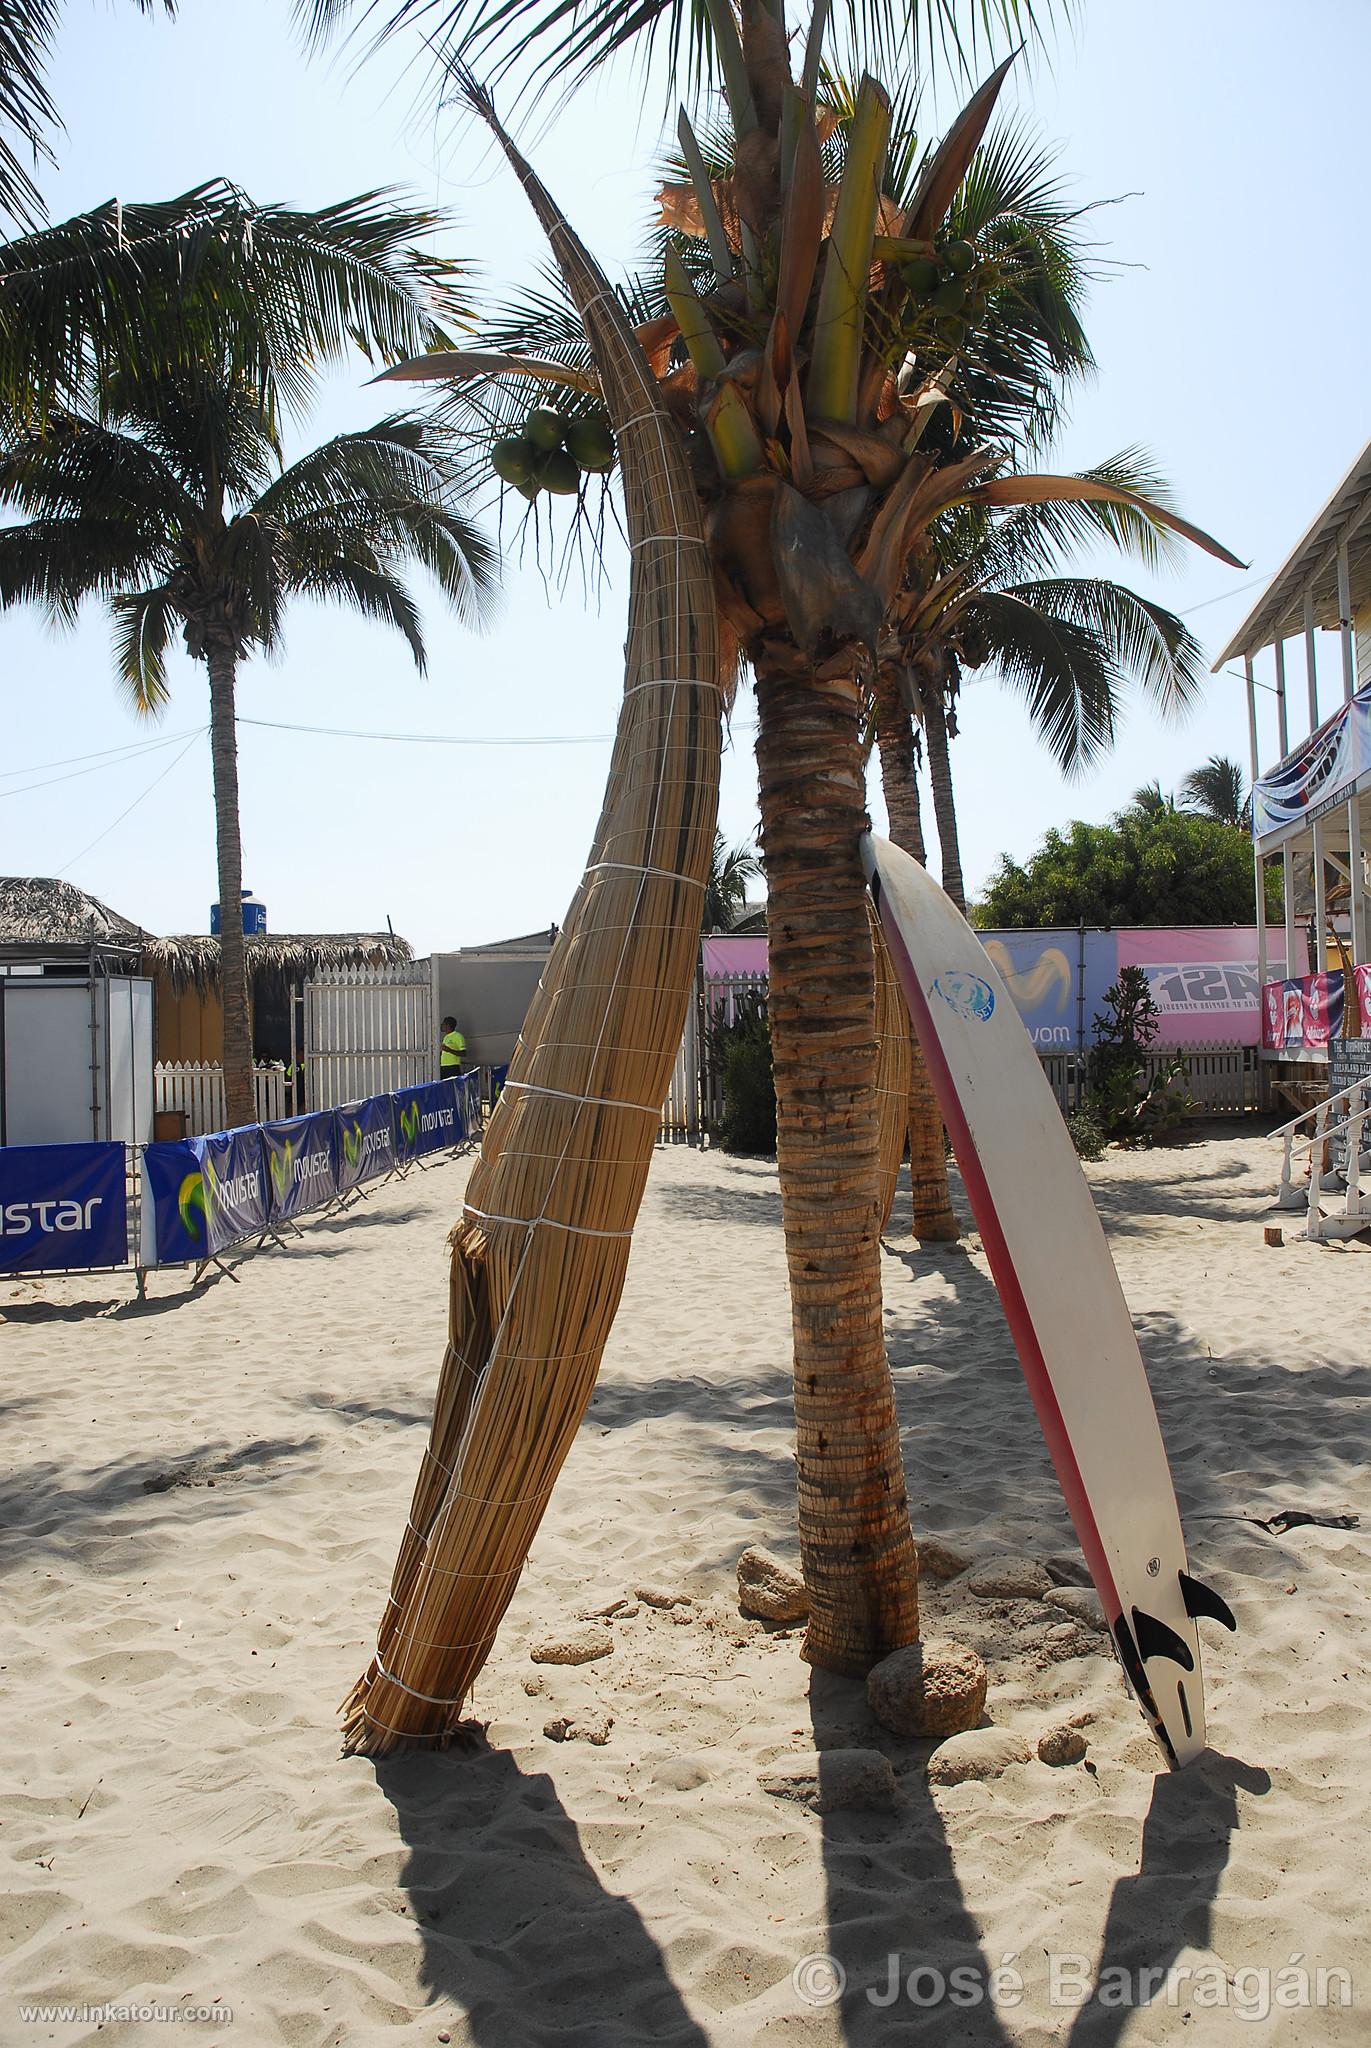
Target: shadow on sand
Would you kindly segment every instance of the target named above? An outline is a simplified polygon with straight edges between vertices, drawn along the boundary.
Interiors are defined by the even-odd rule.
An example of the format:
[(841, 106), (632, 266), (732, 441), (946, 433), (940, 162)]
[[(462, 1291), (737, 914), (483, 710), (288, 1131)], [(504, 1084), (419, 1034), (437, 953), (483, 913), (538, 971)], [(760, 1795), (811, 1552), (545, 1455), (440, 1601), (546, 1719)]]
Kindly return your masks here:
[(438, 2008), (452, 2005), (465, 2015), (465, 2033), (481, 2048), (708, 2048), (707, 2036), (686, 2011), (659, 1949), (630, 1901), (607, 1890), (585, 1855), (578, 1832), (546, 1775), (522, 1772), (512, 1756), (473, 1734), (459, 1751), (419, 1752), (380, 1761), (374, 1767), (378, 1786), (393, 1808), (408, 1855), (401, 1877), (424, 1945), (420, 1976)]

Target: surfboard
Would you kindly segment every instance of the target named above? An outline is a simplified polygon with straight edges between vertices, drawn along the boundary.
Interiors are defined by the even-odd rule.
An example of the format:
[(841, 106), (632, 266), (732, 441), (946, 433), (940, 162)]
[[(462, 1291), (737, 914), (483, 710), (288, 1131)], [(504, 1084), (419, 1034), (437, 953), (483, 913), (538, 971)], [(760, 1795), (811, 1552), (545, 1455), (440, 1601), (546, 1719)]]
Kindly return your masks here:
[(1126, 1679), (1171, 1768), (1179, 1768), (1205, 1749), (1206, 1729), (1197, 1617), (1237, 1625), (1222, 1598), (1191, 1576), (1166, 1453), (1134, 1328), (1085, 1178), (1032, 1042), (999, 975), (970, 925), (918, 862), (884, 840), (866, 834), (861, 845), (867, 877), (925, 1058), (1033, 1403)]

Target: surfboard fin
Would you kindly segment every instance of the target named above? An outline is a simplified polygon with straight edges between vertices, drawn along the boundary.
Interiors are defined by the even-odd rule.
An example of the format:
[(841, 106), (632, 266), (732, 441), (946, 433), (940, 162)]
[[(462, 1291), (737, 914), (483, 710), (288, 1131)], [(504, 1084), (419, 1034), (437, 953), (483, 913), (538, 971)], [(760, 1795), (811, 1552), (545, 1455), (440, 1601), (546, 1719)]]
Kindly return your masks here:
[(1214, 1619), (1230, 1631), (1236, 1631), (1237, 1623), (1232, 1611), (1220, 1595), (1208, 1586), (1183, 1571), (1177, 1574), (1187, 1614), (1193, 1619), (1204, 1617)]
[(1151, 1657), (1162, 1657), (1175, 1662), (1188, 1672), (1194, 1670), (1194, 1659), (1190, 1649), (1183, 1639), (1159, 1619), (1134, 1606), (1132, 1612), (1135, 1639), (1139, 1655), (1145, 1660)]

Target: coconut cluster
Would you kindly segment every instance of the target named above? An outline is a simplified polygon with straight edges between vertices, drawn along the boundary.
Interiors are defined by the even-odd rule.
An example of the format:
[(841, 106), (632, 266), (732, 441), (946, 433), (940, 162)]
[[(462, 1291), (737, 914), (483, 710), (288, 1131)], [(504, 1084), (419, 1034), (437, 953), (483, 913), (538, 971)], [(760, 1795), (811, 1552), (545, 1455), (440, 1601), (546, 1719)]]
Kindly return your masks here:
[(527, 416), (521, 433), (496, 440), (490, 453), (494, 472), (531, 502), (543, 489), (554, 495), (575, 495), (579, 491), (582, 473), (603, 473), (613, 465), (615, 442), (608, 415), (600, 408), (567, 416), (549, 407), (534, 407)]
[(976, 263), (976, 253), (972, 244), (964, 240), (953, 240), (941, 245), (933, 255), (914, 258), (900, 265), (899, 276), (914, 300), (939, 313), (959, 313), (965, 305), (970, 288), (970, 275)]

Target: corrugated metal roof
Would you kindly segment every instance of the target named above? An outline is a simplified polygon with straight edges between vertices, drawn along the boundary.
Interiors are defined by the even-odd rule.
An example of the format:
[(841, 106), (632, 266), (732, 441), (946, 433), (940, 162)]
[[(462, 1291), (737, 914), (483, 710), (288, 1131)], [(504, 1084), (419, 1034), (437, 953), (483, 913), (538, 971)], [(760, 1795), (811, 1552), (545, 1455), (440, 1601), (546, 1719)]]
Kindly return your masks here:
[(1233, 658), (1254, 655), (1277, 640), (1298, 635), (1304, 630), (1304, 591), (1312, 579), (1315, 625), (1330, 627), (1338, 625), (1337, 554), (1340, 541), (1349, 534), (1349, 563), (1353, 612), (1371, 603), (1371, 447), (1369, 443), (1214, 663), (1216, 671)]

